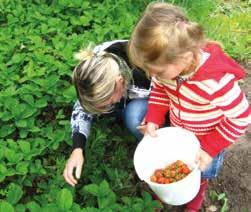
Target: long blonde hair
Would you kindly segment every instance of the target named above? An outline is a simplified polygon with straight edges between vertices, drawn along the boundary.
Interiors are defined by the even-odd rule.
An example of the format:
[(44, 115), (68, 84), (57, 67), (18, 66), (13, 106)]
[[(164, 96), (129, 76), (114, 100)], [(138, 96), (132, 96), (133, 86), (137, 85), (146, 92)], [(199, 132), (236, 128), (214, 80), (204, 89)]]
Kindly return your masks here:
[(87, 48), (75, 54), (75, 58), (81, 62), (75, 67), (73, 72), (72, 79), (76, 89), (77, 95), (81, 105), (85, 111), (94, 114), (98, 114), (110, 112), (110, 108), (107, 107), (101, 108), (97, 107), (111, 98), (114, 92), (115, 84), (115, 80), (117, 76), (121, 75), (124, 80), (125, 90), (127, 86), (131, 79), (131, 70), (123, 60), (114, 54), (103, 51), (97, 52), (95, 54), (90, 44)]
[(205, 44), (205, 40), (202, 27), (197, 23), (189, 21), (185, 13), (179, 7), (166, 3), (157, 3), (155, 2), (148, 5), (143, 15), (136, 25), (132, 33), (128, 48), (130, 61), (134, 64), (147, 72), (147, 64), (154, 64), (160, 61), (164, 63), (173, 63), (178, 60), (183, 53), (190, 51), (197, 55), (199, 51)]

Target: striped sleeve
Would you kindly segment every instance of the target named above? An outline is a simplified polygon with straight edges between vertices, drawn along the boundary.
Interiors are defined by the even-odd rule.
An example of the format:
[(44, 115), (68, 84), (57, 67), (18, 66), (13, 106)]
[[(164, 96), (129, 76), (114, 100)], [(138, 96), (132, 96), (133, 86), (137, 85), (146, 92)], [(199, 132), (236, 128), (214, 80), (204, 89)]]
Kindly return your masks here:
[(231, 81), (218, 89), (211, 97), (211, 103), (215, 105), (219, 109), (221, 110), (224, 115), (220, 123), (216, 126), (215, 130), (210, 133), (206, 135), (201, 137), (200, 140), (202, 148), (212, 156), (216, 156), (219, 152), (234, 142), (244, 133), (251, 121), (251, 109), (245, 96), (244, 92), (239, 88), (238, 82), (231, 80)]
[(163, 86), (158, 84), (157, 82), (153, 82), (153, 85), (148, 102), (148, 108), (147, 113), (145, 117), (146, 122), (152, 122), (156, 124), (160, 127), (161, 126), (165, 123), (165, 116), (169, 109), (169, 98), (167, 94), (166, 94)]

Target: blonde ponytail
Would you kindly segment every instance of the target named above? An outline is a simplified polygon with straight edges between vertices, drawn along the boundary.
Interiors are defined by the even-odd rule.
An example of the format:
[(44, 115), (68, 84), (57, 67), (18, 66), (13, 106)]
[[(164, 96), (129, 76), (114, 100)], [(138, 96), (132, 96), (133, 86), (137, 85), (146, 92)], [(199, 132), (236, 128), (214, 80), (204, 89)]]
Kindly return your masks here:
[(81, 62), (89, 59), (93, 57), (93, 53), (92, 51), (88, 49), (89, 50), (82, 50), (77, 53), (74, 54), (74, 58), (79, 61)]
[(80, 62), (84, 62), (83, 61), (91, 59), (94, 55), (93, 49), (93, 45), (91, 42), (85, 49), (81, 50), (78, 52), (74, 54), (74, 58)]

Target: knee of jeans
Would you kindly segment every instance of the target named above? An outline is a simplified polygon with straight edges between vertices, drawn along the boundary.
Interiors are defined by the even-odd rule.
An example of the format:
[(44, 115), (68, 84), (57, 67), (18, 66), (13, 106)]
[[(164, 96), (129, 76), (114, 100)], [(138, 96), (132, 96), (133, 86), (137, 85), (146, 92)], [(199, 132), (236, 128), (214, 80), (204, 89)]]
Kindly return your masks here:
[(127, 129), (131, 132), (132, 136), (133, 134), (135, 138), (139, 141), (143, 138), (143, 134), (136, 128), (129, 128)]
[(143, 135), (141, 134), (137, 128), (139, 126), (143, 119), (146, 113), (147, 107), (147, 100), (143, 99), (141, 100), (133, 100), (129, 103), (125, 109), (124, 114), (124, 122), (126, 126), (129, 130), (137, 139), (141, 139)]
[(132, 100), (126, 107), (124, 111), (124, 119), (126, 123), (126, 125), (132, 126), (134, 128), (138, 126), (142, 121), (146, 113), (147, 109), (147, 100), (141, 99), (143, 100), (139, 100), (139, 99), (137, 100)]
[(132, 114), (128, 114), (126, 115), (125, 113), (125, 119), (124, 121), (127, 128), (137, 139), (139, 139), (143, 136), (137, 128), (140, 124), (143, 118), (141, 120), (140, 117), (136, 116), (132, 116)]

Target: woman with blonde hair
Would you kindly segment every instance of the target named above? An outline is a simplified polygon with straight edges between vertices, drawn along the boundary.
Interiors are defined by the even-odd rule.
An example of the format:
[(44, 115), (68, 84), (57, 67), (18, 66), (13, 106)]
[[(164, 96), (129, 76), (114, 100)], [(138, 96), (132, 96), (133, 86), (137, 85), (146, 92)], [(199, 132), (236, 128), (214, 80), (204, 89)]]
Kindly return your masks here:
[(218, 43), (214, 42), (210, 42), (204, 37), (204, 33), (202, 27), (198, 23), (190, 21), (184, 12), (179, 7), (166, 3), (151, 3), (146, 9), (143, 15), (133, 30), (129, 45), (129, 55), (132, 62), (145, 71), (147, 75), (152, 76), (153, 82), (153, 87), (150, 94), (145, 122), (141, 129), (143, 133), (156, 136), (156, 129), (162, 127), (165, 120), (166, 113), (169, 112), (170, 121), (172, 126), (181, 127), (193, 132), (197, 137), (200, 142), (201, 148), (197, 156), (197, 161), (202, 172), (202, 180), (200, 189), (196, 197), (190, 202), (186, 204), (186, 211), (194, 212), (199, 211), (202, 205), (208, 184), (208, 179), (216, 177), (223, 161), (223, 156), (224, 150), (238, 139), (245, 131), (250, 123), (251, 115), (251, 109), (244, 94), (237, 82), (244, 77), (245, 73), (243, 69), (231, 58), (223, 51)]
[[(65, 166), (64, 175), (65, 181), (74, 187), (80, 177), (84, 159), (83, 150), (89, 135), (92, 122), (94, 116), (108, 113), (122, 119), (125, 125), (132, 134), (139, 140), (143, 136), (137, 128), (140, 124), (145, 115), (147, 106), (147, 99), (150, 92), (150, 82), (142, 71), (132, 68), (128, 61), (127, 50), (127, 45), (128, 41), (124, 40), (115, 40), (117, 41), (106, 42), (92, 49), (90, 46), (74, 56), (79, 60), (79, 64), (74, 69), (72, 77), (77, 93), (78, 99), (74, 106), (71, 119), (73, 146), (73, 150)], [(75, 179), (73, 171), (76, 167)]]

